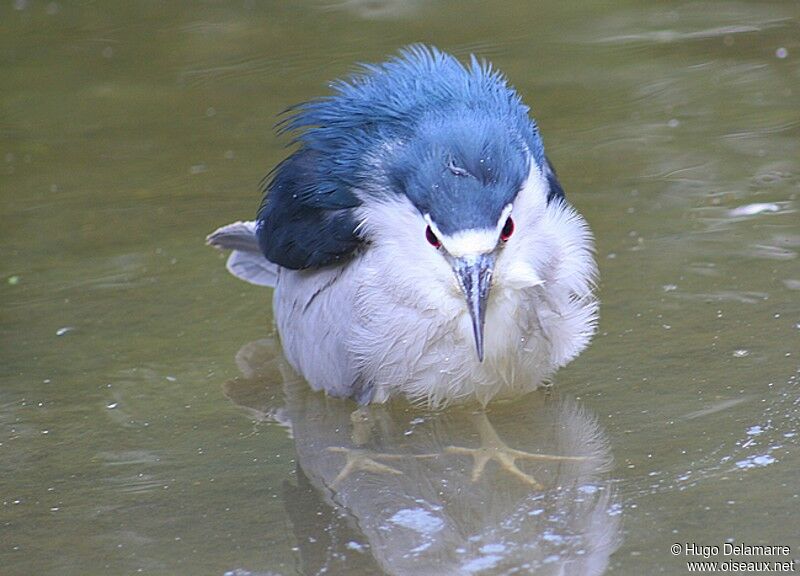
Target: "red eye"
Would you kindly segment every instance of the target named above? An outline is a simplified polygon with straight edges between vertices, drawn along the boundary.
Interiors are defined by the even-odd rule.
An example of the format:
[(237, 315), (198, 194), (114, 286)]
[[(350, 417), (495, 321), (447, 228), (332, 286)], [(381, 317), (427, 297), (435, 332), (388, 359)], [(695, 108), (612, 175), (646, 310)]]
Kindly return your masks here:
[(432, 230), (430, 226), (427, 226), (425, 234), (426, 234), (426, 238), (429, 243), (437, 249), (441, 247), (441, 243)]
[(514, 223), (510, 216), (506, 221), (501, 231), (500, 239), (505, 242), (511, 237), (513, 233), (515, 228)]

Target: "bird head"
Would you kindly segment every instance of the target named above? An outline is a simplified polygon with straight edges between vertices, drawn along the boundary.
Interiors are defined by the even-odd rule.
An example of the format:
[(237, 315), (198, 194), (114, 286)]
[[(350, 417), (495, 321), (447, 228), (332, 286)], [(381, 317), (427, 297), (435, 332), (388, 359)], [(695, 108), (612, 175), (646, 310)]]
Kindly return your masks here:
[[(392, 242), (398, 249), (398, 262), (414, 260), (420, 286), (436, 295), (438, 288), (456, 288), (469, 315), (478, 359), (484, 359), (484, 327), (487, 310), (499, 263), (507, 275), (513, 271), (519, 251), (509, 250), (519, 234), (526, 236), (533, 231), (519, 228), (531, 224), (531, 204), (545, 206), (549, 188), (544, 167), (539, 165), (525, 140), (513, 131), (503, 119), (487, 117), (476, 110), (460, 110), (448, 115), (434, 117), (417, 125), (413, 136), (390, 147), (383, 169), (385, 175), (381, 197), (383, 206), (391, 206), (391, 214), (377, 217), (381, 225), (371, 226), (372, 232), (378, 232), (378, 242)], [(535, 284), (539, 277), (526, 263), (522, 263), (528, 274), (528, 284)], [(525, 189), (535, 188), (519, 198)], [(366, 213), (370, 212), (368, 199)]]

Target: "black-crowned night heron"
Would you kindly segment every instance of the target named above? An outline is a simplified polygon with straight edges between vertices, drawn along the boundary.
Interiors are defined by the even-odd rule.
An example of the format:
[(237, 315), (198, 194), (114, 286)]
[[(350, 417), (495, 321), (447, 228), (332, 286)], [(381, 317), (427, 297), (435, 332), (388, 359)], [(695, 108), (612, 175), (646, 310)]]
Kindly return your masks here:
[(484, 404), (494, 397), (518, 395), (535, 388), (586, 347), (596, 327), (597, 304), (592, 292), (596, 275), (591, 234), (585, 221), (567, 202), (527, 108), (502, 75), (473, 57), (467, 66), (433, 47), (413, 46), (381, 65), (368, 65), (350, 79), (333, 83), (334, 94), (293, 107), (282, 128), (296, 134), (297, 149), (275, 168), (256, 220), (225, 226), (208, 237), (211, 245), (233, 250), (227, 267), (236, 275), (252, 283), (274, 287), (274, 314), (287, 358), (314, 388), (364, 403), (383, 402), (396, 394), (434, 406), (473, 398)]

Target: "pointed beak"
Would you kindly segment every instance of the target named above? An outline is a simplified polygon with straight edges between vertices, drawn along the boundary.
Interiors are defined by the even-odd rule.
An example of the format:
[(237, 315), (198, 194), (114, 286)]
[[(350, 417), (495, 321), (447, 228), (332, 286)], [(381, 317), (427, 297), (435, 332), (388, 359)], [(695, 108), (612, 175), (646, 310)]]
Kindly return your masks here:
[(484, 343), (483, 334), (486, 310), (495, 260), (494, 254), (485, 253), (454, 259), (453, 268), (460, 286), (466, 298), (467, 306), (471, 317), (475, 342), (479, 361), (483, 362), (484, 354)]

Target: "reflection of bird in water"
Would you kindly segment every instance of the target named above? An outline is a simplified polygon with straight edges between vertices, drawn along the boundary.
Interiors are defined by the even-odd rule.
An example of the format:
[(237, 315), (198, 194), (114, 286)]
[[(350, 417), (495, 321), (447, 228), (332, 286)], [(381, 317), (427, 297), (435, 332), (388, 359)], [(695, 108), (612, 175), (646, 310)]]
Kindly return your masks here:
[(481, 412), (473, 416), (480, 437), (481, 446), (477, 448), (470, 448), (459, 446), (449, 446), (445, 449), (446, 453), (466, 455), (472, 456), (474, 460), (474, 465), (471, 476), (473, 483), (479, 479), (488, 461), (494, 460), (504, 469), (523, 482), (538, 490), (544, 488), (533, 476), (520, 470), (517, 464), (517, 460), (530, 461), (547, 461), (554, 462), (565, 461), (579, 462), (587, 458), (583, 456), (560, 456), (527, 452), (509, 447), (498, 435), (485, 413)]
[[(595, 419), (575, 402), (538, 392), (513, 403), (496, 403), (488, 410), (477, 411), (460, 407), (434, 412), (413, 408), (401, 402), (366, 406), (353, 413), (352, 403), (311, 392), (285, 362), (273, 340), (248, 343), (236, 357), (244, 377), (225, 384), (225, 394), (253, 417), (277, 421), (291, 429), (299, 467), (296, 486), (285, 487), (285, 502), (303, 559), (302, 574), (332, 574), (375, 573), (429, 575), (537, 573), (587, 575), (603, 573), (618, 542), (619, 514), (607, 476), (611, 463), (609, 446)], [(534, 491), (529, 483), (489, 467), (477, 477), (473, 458), (447, 447), (480, 445), (485, 441), (507, 443), (524, 454), (562, 453), (567, 458), (517, 461), (519, 470), (542, 484)]]
[(256, 284), (274, 286), (274, 310), (286, 357), (315, 389), (368, 404), (399, 395), (435, 406), (458, 400), (476, 399), (484, 405), (495, 396), (515, 396), (535, 388), (585, 348), (594, 330), (597, 305), (592, 293), (595, 272), (590, 233), (583, 218), (569, 206), (526, 107), (500, 74), (474, 59), (466, 66), (436, 49), (414, 46), (384, 64), (363, 67), (360, 74), (334, 85), (335, 94), (296, 106), (283, 127), (297, 134), (298, 148), (275, 169), (256, 220), (223, 227), (208, 237), (209, 244), (234, 250), (227, 265), (234, 274)]

